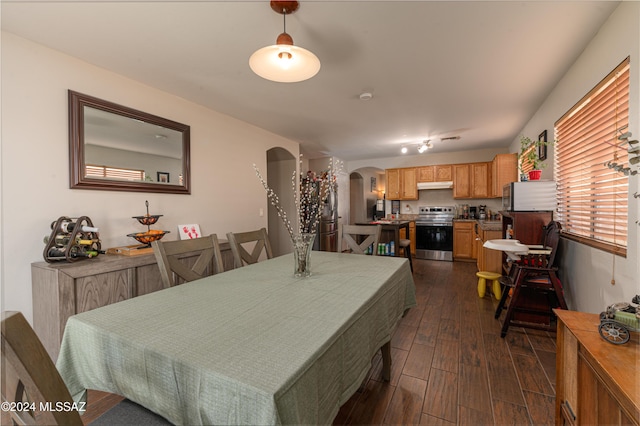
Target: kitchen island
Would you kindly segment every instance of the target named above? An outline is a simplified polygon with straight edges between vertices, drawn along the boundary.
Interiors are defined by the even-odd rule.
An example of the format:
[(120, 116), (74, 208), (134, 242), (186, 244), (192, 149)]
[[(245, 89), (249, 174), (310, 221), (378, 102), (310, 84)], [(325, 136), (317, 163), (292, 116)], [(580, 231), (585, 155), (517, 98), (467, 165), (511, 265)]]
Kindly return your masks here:
[[(404, 256), (400, 252), (400, 239), (409, 239), (410, 233), (409, 228), (411, 221), (407, 220), (377, 220), (379, 221), (361, 222), (355, 225), (381, 225), (382, 230), (380, 243), (389, 243), (393, 240), (395, 248), (394, 255), (397, 256)], [(404, 229), (405, 231), (404, 237), (400, 237), (400, 230)]]

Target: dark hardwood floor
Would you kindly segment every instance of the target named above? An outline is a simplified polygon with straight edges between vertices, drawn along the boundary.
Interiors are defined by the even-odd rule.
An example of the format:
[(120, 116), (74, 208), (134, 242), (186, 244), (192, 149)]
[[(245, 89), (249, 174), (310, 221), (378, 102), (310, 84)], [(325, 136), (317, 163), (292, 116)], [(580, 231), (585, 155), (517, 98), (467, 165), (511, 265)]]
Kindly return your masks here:
[[(399, 324), (392, 340), (392, 376), (389, 383), (381, 380), (381, 358), (379, 354), (374, 358), (372, 370), (361, 388), (341, 409), (333, 424), (446, 425), (499, 425), (546, 425), (554, 423), (555, 383), (555, 334), (540, 331), (511, 327), (504, 339), (500, 337), (501, 322), (493, 318), (497, 302), (488, 295), (481, 300), (477, 294), (476, 265), (472, 263), (414, 260), (414, 274), (418, 304)], [(83, 417), (86, 425), (119, 401), (120, 397), (90, 390), (88, 410)]]
[(392, 340), (392, 377), (389, 383), (382, 382), (380, 374), (381, 359), (378, 354), (374, 360), (374, 366), (364, 386), (341, 409), (333, 424), (493, 425), (525, 425), (530, 424), (545, 425), (554, 423), (555, 386), (555, 333), (510, 327), (505, 338), (500, 337), (501, 322), (493, 318), (497, 302), (488, 295), (481, 300), (477, 293), (476, 265), (472, 263), (414, 260), (414, 274), (418, 303), (399, 324)]

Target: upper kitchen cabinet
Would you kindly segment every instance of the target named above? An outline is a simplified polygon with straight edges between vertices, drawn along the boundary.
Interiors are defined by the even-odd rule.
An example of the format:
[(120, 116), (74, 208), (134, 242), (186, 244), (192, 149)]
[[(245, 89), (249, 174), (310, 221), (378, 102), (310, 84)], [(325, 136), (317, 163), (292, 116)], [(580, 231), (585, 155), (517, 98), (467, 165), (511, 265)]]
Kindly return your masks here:
[(470, 164), (457, 164), (453, 166), (453, 198), (471, 198), (470, 175)]
[(471, 163), (471, 198), (489, 198), (491, 195), (491, 163)]
[(482, 163), (459, 164), (453, 165), (453, 198), (489, 198), (491, 191), (491, 163), (481, 162)]
[(386, 169), (386, 198), (392, 200), (418, 200), (417, 179), (417, 168), (401, 168), (399, 169)]
[(435, 166), (423, 166), (417, 168), (418, 182), (435, 182)]
[(504, 185), (513, 182), (517, 181), (517, 156), (516, 152), (511, 154), (499, 154), (495, 156), (491, 164), (492, 168), (491, 179), (492, 177), (492, 186), (491, 197), (498, 198), (502, 197), (502, 190)]
[(418, 182), (443, 182), (452, 181), (453, 167), (452, 165), (434, 165), (430, 166), (423, 166), (417, 168)]
[(394, 200), (400, 199), (400, 169), (386, 169), (385, 186), (385, 194), (387, 199)]

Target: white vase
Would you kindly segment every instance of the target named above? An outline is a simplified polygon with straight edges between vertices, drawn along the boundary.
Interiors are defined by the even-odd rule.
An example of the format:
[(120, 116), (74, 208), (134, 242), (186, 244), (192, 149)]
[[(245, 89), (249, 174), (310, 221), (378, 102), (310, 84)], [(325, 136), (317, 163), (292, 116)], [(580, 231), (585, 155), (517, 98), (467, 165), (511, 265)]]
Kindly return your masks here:
[(293, 242), (294, 262), (294, 275), (297, 277), (306, 277), (311, 275), (310, 262), (310, 256), (315, 238), (317, 234), (303, 233), (304, 234), (295, 235), (292, 241)]

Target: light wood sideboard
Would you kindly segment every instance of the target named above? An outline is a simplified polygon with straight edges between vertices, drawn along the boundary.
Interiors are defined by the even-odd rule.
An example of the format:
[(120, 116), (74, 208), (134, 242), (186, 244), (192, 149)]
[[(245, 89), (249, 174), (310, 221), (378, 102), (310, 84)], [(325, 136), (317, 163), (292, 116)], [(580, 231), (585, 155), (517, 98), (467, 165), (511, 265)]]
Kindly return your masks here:
[[(33, 327), (53, 361), (57, 360), (64, 329), (68, 318), (73, 315), (163, 289), (162, 282), (155, 257), (152, 253), (138, 256), (102, 255), (96, 258), (70, 263), (56, 263), (36, 262), (31, 264), (32, 281)], [(232, 254), (228, 243), (223, 239), (220, 243), (225, 272), (234, 267)], [(196, 259), (197, 255), (184, 257)]]
[(640, 425), (640, 334), (632, 332), (632, 339), (624, 345), (614, 345), (601, 338), (598, 332), (599, 316), (595, 314), (554, 309), (558, 319), (556, 381), (556, 425), (594, 425), (598, 424), (617, 425)]

